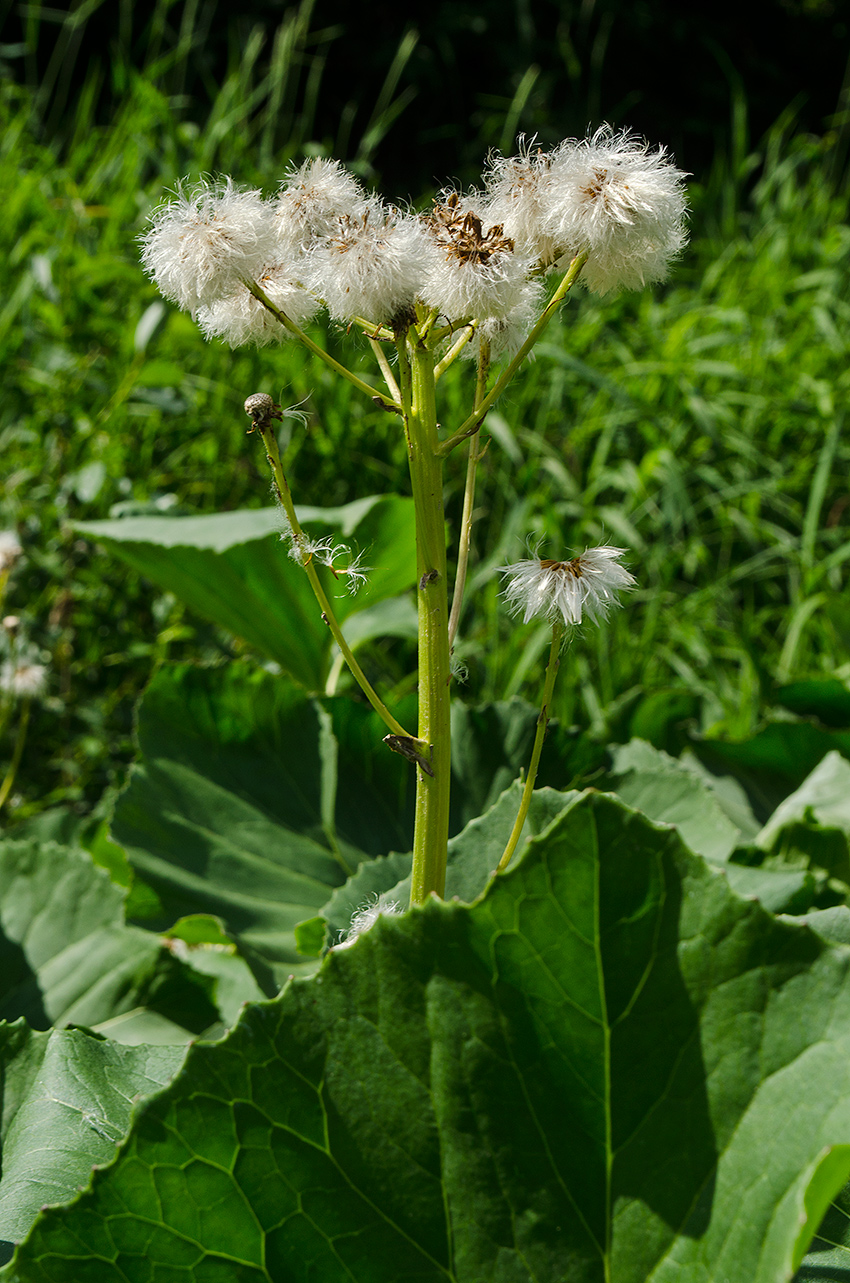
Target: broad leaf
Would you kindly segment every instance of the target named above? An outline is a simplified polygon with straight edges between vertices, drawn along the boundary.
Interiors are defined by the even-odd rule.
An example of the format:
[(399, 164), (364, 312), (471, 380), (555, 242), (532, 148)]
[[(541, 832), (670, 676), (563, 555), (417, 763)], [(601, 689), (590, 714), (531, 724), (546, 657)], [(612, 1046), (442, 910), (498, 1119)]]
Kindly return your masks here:
[(185, 1047), (125, 1047), (76, 1029), (36, 1034), (22, 1020), (13, 1025), (0, 1025), (0, 1080), (2, 1095), (0, 1138), (3, 1160), (0, 1184), (0, 1240), (11, 1241), (25, 1236), (42, 1205), (66, 1202), (89, 1182), (92, 1166), (110, 1161), (128, 1129), (134, 1103), (170, 1082), (185, 1057)]
[(569, 1280), (573, 1283), (777, 1283), (790, 1277), (823, 1213), (850, 1172), (850, 953), (735, 896), (721, 872), (687, 851), (675, 831), (659, 828), (608, 796), (590, 793), (573, 802), (474, 905), (433, 902), (403, 917), (382, 919), (348, 950), (331, 952), (316, 977), (291, 982), (276, 1001), (252, 1006), (224, 1043), (194, 1046), (174, 1084), (145, 1103), (119, 1156), (70, 1208), (43, 1213), (3, 1277), (21, 1282), (81, 1283), (176, 1278), (304, 1283), (396, 1283)]
[(343, 697), (319, 703), (286, 679), (242, 663), (214, 669), (181, 666), (159, 670), (140, 705), (138, 731), (141, 759), (116, 807), (112, 829), (143, 881), (154, 888), (163, 907), (164, 925), (188, 914), (215, 914), (245, 950), (274, 967), (279, 981), (304, 960), (296, 951), (293, 927), (314, 915), (365, 857), (411, 843), (414, 776), (410, 764), (381, 744), (384, 728), (369, 708)]
[(0, 841), (0, 1018), (14, 1020), (23, 1015), (35, 1029), (70, 1023), (94, 1026), (141, 1007), (150, 1007), (181, 1029), (180, 1037), (185, 1042), (188, 1029), (198, 1033), (218, 1019), (214, 981), (185, 967), (154, 933), (124, 924), (124, 889), (113, 884), (85, 851), (32, 839)]
[[(133, 517), (79, 524), (80, 531), (106, 546), (134, 568), (183, 600), (190, 608), (242, 638), (273, 659), (309, 690), (323, 690), (335, 648), (303, 569), (292, 560), (280, 540), (281, 516), (276, 508), (193, 517)], [(409, 634), (410, 611), (403, 605), (375, 613), (376, 604), (396, 597), (414, 584), (416, 571), (412, 499), (393, 496), (372, 496), (335, 509), (298, 508), (299, 517), (312, 537), (341, 539), (363, 553), (371, 568), (365, 585), (352, 597), (330, 571), (320, 571), (340, 623), (352, 616), (352, 645), (382, 632)], [(355, 613), (369, 611), (369, 618), (355, 625)]]
[(729, 818), (714, 792), (705, 779), (673, 757), (642, 740), (638, 739), (612, 749), (613, 788), (624, 801), (655, 820), (675, 824), (687, 844), (694, 851), (713, 861), (726, 861), (742, 837), (741, 830)]
[(754, 840), (767, 851), (773, 849), (780, 837), (782, 829), (796, 821), (811, 819), (821, 826), (837, 828), (850, 835), (850, 763), (838, 751), (830, 751), (797, 789), (780, 804)]
[(755, 812), (765, 822), (784, 799), (798, 787), (828, 753), (835, 750), (850, 759), (850, 732), (829, 732), (806, 721), (771, 723), (751, 738), (737, 742), (695, 737), (691, 741), (694, 753), (712, 773), (719, 775), (731, 774), (745, 786)]

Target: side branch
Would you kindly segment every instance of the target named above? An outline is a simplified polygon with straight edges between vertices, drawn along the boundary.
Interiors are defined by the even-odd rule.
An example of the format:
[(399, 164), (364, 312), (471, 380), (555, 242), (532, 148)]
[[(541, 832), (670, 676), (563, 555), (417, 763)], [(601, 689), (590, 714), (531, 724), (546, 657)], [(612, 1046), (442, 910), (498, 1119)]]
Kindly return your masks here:
[(377, 389), (364, 381), (339, 362), (312, 340), (286, 313), (279, 309), (255, 281), (245, 278), (243, 282), (248, 291), (273, 314), (277, 320), (309, 350), (337, 373), (386, 409), (401, 414), (401, 406), (390, 400)]
[(487, 412), (501, 395), (507, 385), (556, 312), (558, 307), (578, 277), (588, 257), (587, 253), (583, 253), (574, 258), (551, 300), (531, 330), (519, 350), (481, 403), (454, 434), (441, 443), (438, 452), (441, 456), (446, 456), (457, 446), (477, 432)]

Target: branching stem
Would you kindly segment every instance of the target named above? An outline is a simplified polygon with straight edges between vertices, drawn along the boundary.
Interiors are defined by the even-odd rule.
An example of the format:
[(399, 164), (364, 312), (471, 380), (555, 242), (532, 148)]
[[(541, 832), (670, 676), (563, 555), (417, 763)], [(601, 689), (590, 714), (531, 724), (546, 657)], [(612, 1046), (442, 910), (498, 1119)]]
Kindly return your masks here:
[[(449, 626), (449, 647), (453, 645), (458, 629), (468, 568), (475, 494), (477, 466), (487, 449), (480, 449), (480, 438), (477, 432), (469, 441), (469, 448), (462, 517), (458, 551), (458, 560)], [(474, 403), (474, 408), (480, 405), (484, 398), (490, 363), (490, 342), (482, 335), (479, 340), (479, 356)]]
[(499, 398), (507, 385), (556, 312), (558, 307), (576, 280), (587, 259), (587, 253), (582, 253), (574, 258), (549, 303), (530, 331), (523, 344), (482, 402), (454, 434), (440, 444), (439, 453), (444, 456), (448, 454), (458, 445), (478, 431), (483, 416)]
[(307, 349), (320, 358), (323, 362), (372, 399), (378, 401), (386, 408), (400, 413), (400, 406), (389, 400), (377, 389), (364, 381), (339, 362), (317, 344), (284, 312), (279, 309), (255, 281), (246, 278), (243, 283), (250, 293), (272, 313), (278, 321), (304, 345)]

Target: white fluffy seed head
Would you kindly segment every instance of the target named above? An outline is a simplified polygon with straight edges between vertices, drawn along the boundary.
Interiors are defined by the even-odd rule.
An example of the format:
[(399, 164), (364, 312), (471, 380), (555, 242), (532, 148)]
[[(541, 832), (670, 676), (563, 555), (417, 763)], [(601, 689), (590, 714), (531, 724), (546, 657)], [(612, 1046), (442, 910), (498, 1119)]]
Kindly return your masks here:
[(14, 697), (27, 698), (38, 698), (45, 693), (47, 685), (47, 668), (40, 664), (22, 661), (17, 662), (7, 661), (0, 670), (0, 689)]
[(334, 233), (338, 219), (359, 214), (367, 201), (366, 194), (357, 179), (337, 161), (320, 158), (314, 158), (290, 170), (284, 179), (273, 208), (278, 238), (282, 247), (296, 251), (308, 250), (318, 241)]
[[(195, 319), (206, 338), (221, 338), (233, 348), (252, 343), (259, 347), (287, 340), (289, 332), (267, 307), (253, 296), (243, 285), (239, 285), (232, 293), (196, 310)], [(293, 278), (291, 264), (276, 264), (258, 269), (254, 278), (272, 302), (293, 321), (300, 326), (313, 318), (321, 305), (320, 301)]]
[(535, 148), (533, 140), (520, 139), (519, 155), (506, 158), (495, 152), (490, 154), (483, 179), (488, 195), (487, 215), (492, 222), (501, 224), (518, 249), (536, 264), (546, 269), (550, 269), (563, 254), (563, 248), (555, 239), (548, 220), (552, 206), (552, 172), (553, 154)]
[(544, 228), (557, 252), (571, 256), (586, 251), (589, 257), (580, 278), (592, 291), (602, 294), (622, 288), (632, 289), (665, 277), (671, 260), (680, 253), (687, 239), (684, 183), (687, 175), (672, 164), (663, 146), (653, 152), (645, 141), (627, 131), (614, 131), (606, 125), (581, 142), (566, 141), (550, 155)]
[(349, 928), (344, 932), (342, 940), (335, 948), (340, 949), (350, 947), (360, 935), (369, 930), (381, 916), (396, 916), (403, 912), (400, 903), (394, 900), (383, 901), (376, 893), (357, 909), (352, 916)]
[(422, 300), (453, 322), (468, 318), (506, 318), (520, 302), (530, 265), (528, 258), (518, 251), (501, 225), (488, 220), (486, 200), (477, 193), (463, 199), (457, 192), (449, 192), (437, 200), (432, 211), (420, 220), (426, 231), (427, 267), (421, 291)]
[(252, 276), (263, 264), (276, 261), (277, 252), (275, 225), (268, 206), (257, 190), (240, 190), (228, 178), (214, 183), (203, 182), (188, 190), (178, 189), (176, 199), (160, 206), (152, 215), (152, 227), (142, 238), (142, 263), (164, 296), (185, 310), (193, 311), (233, 292), (243, 277)]
[(8, 573), (22, 553), (22, 547), (16, 533), (12, 530), (0, 531), (0, 574)]
[(379, 200), (369, 200), (356, 214), (340, 216), (329, 236), (315, 243), (307, 256), (306, 280), (312, 290), (323, 298), (332, 317), (344, 323), (359, 317), (378, 323), (388, 323), (411, 312), (422, 282), (425, 234), (419, 220), (396, 209), (383, 206)]
[(534, 558), (503, 567), (500, 572), (506, 579), (503, 595), (512, 613), (522, 614), (524, 624), (533, 618), (543, 618), (552, 624), (560, 620), (567, 625), (581, 624), (585, 612), (594, 623), (605, 618), (611, 606), (619, 604), (618, 591), (633, 587), (637, 581), (618, 561), (626, 550), (609, 546), (588, 549), (579, 556), (567, 561)]

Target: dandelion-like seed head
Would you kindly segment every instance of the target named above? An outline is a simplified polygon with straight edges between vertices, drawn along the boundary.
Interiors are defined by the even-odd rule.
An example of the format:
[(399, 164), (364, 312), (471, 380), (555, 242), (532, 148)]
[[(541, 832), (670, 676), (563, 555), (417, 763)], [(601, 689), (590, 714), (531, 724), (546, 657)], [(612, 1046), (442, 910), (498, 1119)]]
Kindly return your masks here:
[(369, 930), (381, 916), (396, 916), (403, 912), (400, 902), (393, 900), (383, 901), (376, 893), (357, 909), (352, 916), (349, 928), (343, 934), (343, 938), (334, 948), (339, 949), (350, 947), (360, 935)]
[(8, 572), (22, 554), (22, 547), (15, 531), (0, 531), (0, 574)]
[(581, 624), (585, 612), (595, 623), (605, 618), (611, 606), (619, 604), (617, 592), (634, 587), (637, 580), (618, 562), (626, 550), (608, 546), (588, 549), (577, 557), (564, 561), (536, 557), (501, 568), (500, 573), (507, 579), (502, 593), (512, 613), (523, 614), (524, 624), (536, 616), (554, 624), (560, 620), (567, 625)]
[(42, 664), (22, 661), (17, 662), (7, 661), (0, 670), (0, 689), (14, 697), (27, 698), (39, 698), (45, 693), (47, 686), (47, 668)]
[(244, 277), (251, 276), (265, 263), (275, 261), (276, 239), (274, 223), (267, 205), (257, 190), (241, 190), (228, 178), (215, 183), (203, 182), (188, 190), (178, 188), (176, 200), (162, 204), (151, 216), (152, 228), (142, 236), (142, 263), (164, 296), (185, 310), (193, 311), (232, 292)]
[[(508, 360), (518, 351), (540, 311), (545, 287), (540, 279), (532, 279), (524, 282), (515, 305), (504, 317), (485, 317), (478, 326), (478, 334), (489, 343), (490, 356), (493, 361)], [(479, 343), (469, 343), (460, 355), (466, 360), (478, 359)]]
[(286, 176), (274, 205), (274, 212), (279, 240), (282, 245), (299, 252), (310, 249), (317, 241), (333, 234), (338, 218), (357, 214), (369, 200), (358, 180), (337, 161), (320, 158), (314, 158), (291, 170)]
[[(289, 332), (270, 310), (243, 286), (238, 286), (232, 293), (196, 310), (195, 319), (207, 339), (221, 338), (234, 348), (250, 343), (260, 347), (290, 338)], [(260, 268), (254, 273), (254, 278), (271, 301), (293, 321), (300, 326), (312, 319), (321, 307), (320, 301), (292, 277), (292, 264), (278, 263)]]
[(485, 217), (486, 201), (484, 197), (462, 199), (457, 192), (449, 192), (436, 201), (433, 209), (420, 220), (427, 234), (428, 266), (422, 289), (422, 299), (451, 320), (475, 317), (504, 318), (519, 303), (529, 266), (528, 260), (516, 250), (514, 242), (500, 223), (488, 222)]
[(563, 247), (556, 241), (548, 224), (548, 217), (552, 203), (553, 154), (534, 147), (535, 140), (520, 138), (519, 155), (506, 158), (496, 152), (491, 153), (484, 177), (485, 187), (489, 196), (488, 217), (503, 226), (505, 232), (528, 257), (545, 268), (551, 268), (563, 254)]
[(663, 146), (653, 151), (645, 141), (627, 130), (617, 131), (605, 126), (580, 143), (566, 142), (553, 153), (548, 186), (548, 209), (544, 227), (555, 245), (571, 255), (586, 251), (589, 256), (581, 277), (592, 291), (602, 294), (621, 288), (637, 288), (666, 276), (671, 260), (681, 251), (687, 239), (684, 183), (687, 175), (673, 165)]
[(332, 317), (345, 324), (358, 316), (379, 323), (391, 323), (411, 312), (423, 278), (423, 233), (419, 220), (372, 199), (356, 212), (340, 216), (328, 236), (315, 244), (309, 254), (308, 280), (312, 289), (323, 298)]

